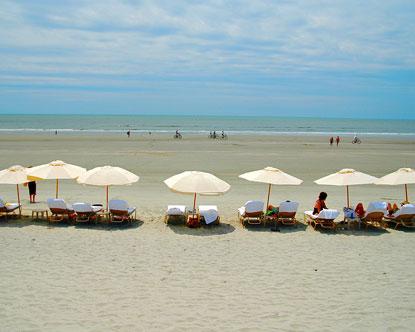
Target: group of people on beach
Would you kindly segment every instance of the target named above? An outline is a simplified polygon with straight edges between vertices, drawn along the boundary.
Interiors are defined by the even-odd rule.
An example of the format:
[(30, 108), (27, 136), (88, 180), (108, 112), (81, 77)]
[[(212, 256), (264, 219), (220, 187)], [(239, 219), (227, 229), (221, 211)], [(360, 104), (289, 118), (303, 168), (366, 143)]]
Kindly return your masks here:
[[(334, 138), (332, 135), (329, 140), (329, 141), (331, 147), (334, 143), (334, 141), (336, 142), (336, 146), (338, 147), (340, 142), (340, 138), (338, 135), (334, 140)], [(352, 144), (360, 144), (361, 142), (360, 138), (355, 134), (352, 141)]]
[[(334, 143), (334, 137), (332, 137), (334, 136), (330, 137), (329, 142), (331, 147)], [(339, 146), (340, 141), (340, 137), (338, 135), (335, 140), (336, 141), (336, 145)]]
[(221, 134), (215, 132), (217, 131), (210, 131), (209, 138), (214, 139), (218, 138), (225, 139), (229, 136), (222, 130), (221, 133)]
[[(217, 133), (216, 131), (210, 131), (209, 138), (214, 139), (219, 138), (223, 139), (227, 139), (228, 137), (228, 136), (222, 129), (221, 133)], [(173, 137), (176, 139), (180, 139), (182, 138), (182, 134), (180, 133), (179, 129), (177, 129)], [(129, 129), (126, 133), (128, 138), (132, 137), (131, 136), (131, 132)], [(149, 135), (151, 135), (151, 131), (149, 131)]]

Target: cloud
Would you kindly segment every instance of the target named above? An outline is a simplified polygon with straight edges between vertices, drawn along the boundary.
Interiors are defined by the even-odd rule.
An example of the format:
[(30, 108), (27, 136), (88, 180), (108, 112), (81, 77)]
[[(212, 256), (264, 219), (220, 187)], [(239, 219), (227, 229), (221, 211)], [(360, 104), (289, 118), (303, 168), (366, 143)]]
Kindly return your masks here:
[(200, 81), (215, 82), (216, 86), (230, 85), (243, 96), (245, 86), (257, 91), (265, 87), (260, 82), (267, 82), (271, 88), (296, 80), (303, 81), (315, 80), (326, 84), (334, 78), (354, 73), (354, 83), (359, 84), (375, 79), (381, 86), (386, 80), (378, 72), (415, 70), (415, 42), (413, 36), (415, 32), (415, 4), (411, 1), (378, 2), (373, 0), (340, 2), (311, 0), (283, 1), (161, 1), (74, 1), (57, 3), (51, 0), (40, 0), (35, 2), (17, 1), (3, 1), (0, 10), (0, 77), (4, 85), (27, 87), (29, 83), (51, 89), (55, 87), (104, 88), (124, 88), (129, 92), (139, 80), (141, 87), (150, 86), (155, 82), (166, 89), (178, 84), (189, 87)]

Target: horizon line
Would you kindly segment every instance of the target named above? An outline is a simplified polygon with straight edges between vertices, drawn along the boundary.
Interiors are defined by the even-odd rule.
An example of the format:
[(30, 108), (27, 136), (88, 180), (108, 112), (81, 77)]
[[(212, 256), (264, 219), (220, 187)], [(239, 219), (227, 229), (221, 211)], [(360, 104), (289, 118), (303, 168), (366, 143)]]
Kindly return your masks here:
[(178, 114), (156, 113), (152, 114), (138, 113), (93, 113), (89, 114), (75, 113), (16, 113), (18, 114), (10, 113), (1, 113), (0, 111), (0, 116), (147, 116), (151, 117), (164, 116), (191, 117), (220, 117), (255, 118), (270, 118), (301, 119), (308, 119), (339, 120), (383, 120), (402, 121), (407, 120), (414, 121), (415, 117), (411, 118), (395, 118), (381, 117), (377, 118), (371, 117), (337, 117), (329, 116), (325, 117), (319, 116), (298, 116), (294, 115), (292, 116), (270, 115), (235, 115), (213, 114)]

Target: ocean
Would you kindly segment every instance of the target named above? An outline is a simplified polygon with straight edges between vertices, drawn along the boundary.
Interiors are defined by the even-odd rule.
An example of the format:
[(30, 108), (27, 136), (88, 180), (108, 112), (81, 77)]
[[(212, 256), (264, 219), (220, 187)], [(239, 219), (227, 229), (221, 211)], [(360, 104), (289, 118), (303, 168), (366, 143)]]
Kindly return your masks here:
[(120, 133), (128, 131), (142, 133), (150, 132), (157, 133), (174, 133), (177, 128), (183, 133), (206, 135), (211, 131), (224, 131), (231, 135), (235, 134), (246, 135), (256, 134), (267, 135), (338, 135), (384, 135), (415, 136), (415, 120), (383, 120), (361, 119), (332, 119), (310, 118), (277, 117), (211, 116), (148, 115), (0, 115), (0, 132), (20, 133), (29, 132), (52, 132), (56, 130), (60, 133)]

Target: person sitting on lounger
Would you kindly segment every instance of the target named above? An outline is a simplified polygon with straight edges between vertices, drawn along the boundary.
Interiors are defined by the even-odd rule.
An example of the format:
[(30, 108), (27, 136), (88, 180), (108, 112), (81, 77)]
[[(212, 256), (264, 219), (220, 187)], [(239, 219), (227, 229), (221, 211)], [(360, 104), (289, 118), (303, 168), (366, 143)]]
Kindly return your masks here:
[(355, 211), (356, 213), (359, 218), (363, 218), (365, 214), (366, 211), (364, 209), (363, 203), (358, 203), (356, 206)]
[(325, 203), (325, 201), (327, 197), (327, 193), (325, 192), (321, 192), (319, 195), (318, 199), (315, 204), (314, 207), (313, 212), (314, 216), (315, 214), (319, 214), (321, 210), (326, 209), (328, 209)]

